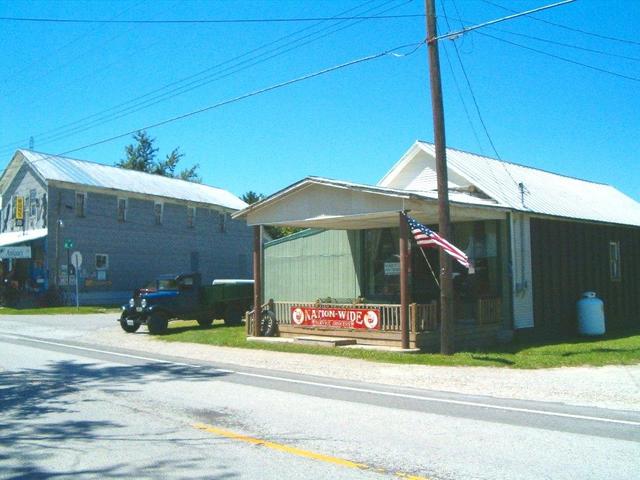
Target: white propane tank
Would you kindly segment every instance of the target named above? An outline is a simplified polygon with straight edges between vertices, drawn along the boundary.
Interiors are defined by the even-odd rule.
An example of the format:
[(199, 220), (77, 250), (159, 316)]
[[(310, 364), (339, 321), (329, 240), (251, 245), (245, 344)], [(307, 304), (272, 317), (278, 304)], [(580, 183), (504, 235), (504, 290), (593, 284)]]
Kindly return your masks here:
[(603, 335), (605, 332), (605, 327), (604, 304), (602, 300), (597, 297), (595, 292), (585, 292), (577, 303), (578, 329), (580, 335)]

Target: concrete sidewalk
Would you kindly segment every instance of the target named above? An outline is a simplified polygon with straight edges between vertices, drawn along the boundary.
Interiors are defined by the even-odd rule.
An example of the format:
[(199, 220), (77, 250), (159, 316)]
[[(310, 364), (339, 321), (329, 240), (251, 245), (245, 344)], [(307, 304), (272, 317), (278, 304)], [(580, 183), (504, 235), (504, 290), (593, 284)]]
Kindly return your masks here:
[(386, 364), (337, 357), (220, 347), (185, 343), (167, 343), (148, 335), (144, 328), (135, 334), (125, 334), (118, 325), (89, 333), (78, 340), (146, 352), (156, 353), (186, 358), (328, 377), (375, 383), (487, 396), (564, 403), (568, 404), (616, 409), (640, 411), (640, 366), (571, 367), (531, 370), (485, 367), (451, 367)]

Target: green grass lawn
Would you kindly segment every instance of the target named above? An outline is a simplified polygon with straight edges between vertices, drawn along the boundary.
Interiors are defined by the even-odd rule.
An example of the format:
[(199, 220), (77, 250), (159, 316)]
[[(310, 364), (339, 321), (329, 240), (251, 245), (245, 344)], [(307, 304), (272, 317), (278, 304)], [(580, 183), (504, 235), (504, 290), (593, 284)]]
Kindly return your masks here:
[(528, 369), (588, 365), (596, 366), (611, 365), (634, 364), (640, 363), (640, 330), (606, 335), (595, 339), (578, 338), (560, 343), (547, 342), (547, 343), (521, 341), (502, 346), (474, 351), (459, 352), (451, 356), (427, 353), (402, 353), (355, 349), (307, 346), (277, 343), (266, 343), (246, 340), (244, 327), (228, 327), (219, 321), (214, 322), (213, 328), (204, 329), (199, 327), (196, 322), (170, 322), (168, 333), (155, 337), (160, 341), (196, 343), (220, 346), (337, 356), (389, 363), (458, 366), (482, 366), (520, 368)]
[(115, 307), (93, 306), (81, 306), (78, 308), (70, 306), (64, 306), (62, 307), (28, 308), (20, 309), (4, 307), (0, 307), (0, 315), (48, 315), (71, 314), (82, 314), (105, 313), (120, 313), (120, 308)]

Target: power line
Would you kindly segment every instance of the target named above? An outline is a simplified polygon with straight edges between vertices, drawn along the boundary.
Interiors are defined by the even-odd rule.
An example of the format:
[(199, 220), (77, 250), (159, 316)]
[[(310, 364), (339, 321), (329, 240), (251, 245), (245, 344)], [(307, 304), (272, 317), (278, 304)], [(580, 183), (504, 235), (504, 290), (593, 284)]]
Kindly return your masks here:
[[(111, 121), (121, 118), (201, 87), (208, 84), (228, 77), (254, 66), (326, 37), (337, 32), (351, 27), (365, 20), (360, 20), (332, 30), (310, 39), (303, 43), (298, 42), (323, 32), (324, 28), (320, 30), (291, 41), (268, 52), (253, 57), (226, 68), (218, 73), (209, 75), (203, 78), (175, 88), (132, 106), (122, 109), (111, 114), (74, 129), (67, 133), (56, 136), (52, 141), (67, 137), (71, 134), (79, 133)], [(246, 55), (242, 55), (229, 61), (222, 62), (219, 67)], [(264, 58), (259, 58), (272, 52), (276, 52)], [(379, 6), (383, 6), (392, 2), (390, 1)], [(401, 6), (397, 5), (385, 11)], [(292, 46), (285, 50), (281, 49)]]
[(526, 34), (514, 32), (508, 30), (491, 27), (487, 27), (490, 29), (499, 32), (547, 43), (588, 52), (618, 58), (635, 61), (640, 61), (640, 57), (632, 57), (608, 52), (601, 50), (593, 49), (572, 44), (551, 40)]
[[(49, 155), (40, 159), (36, 159), (32, 163), (49, 159), (58, 156), (62, 156), (129, 136), (137, 132), (154, 128), (181, 120), (201, 113), (234, 103), (265, 93), (320, 76), (345, 68), (377, 59), (382, 57), (389, 56), (396, 58), (409, 56), (416, 52), (426, 42), (422, 41), (420, 42), (403, 45), (375, 54), (364, 57), (321, 70), (316, 72), (270, 86), (211, 105), (203, 108), (148, 125), (120, 134), (59, 153), (55, 155)], [(411, 47), (415, 47), (411, 51), (405, 54), (395, 53), (399, 50), (405, 49)]]
[[(571, 31), (576, 32), (595, 37), (608, 40), (624, 43), (635, 45), (640, 45), (640, 42), (635, 41), (621, 38), (617, 37), (609, 36), (572, 27), (547, 20), (542, 19), (528, 15), (527, 17), (533, 20), (540, 22)], [(493, 2), (488, 0), (480, 0), (485, 3), (510, 12), (516, 12), (516, 11)]]
[[(200, 76), (210, 71), (214, 71), (218, 68), (271, 46), (323, 23), (319, 22), (313, 25), (305, 27), (259, 47), (178, 80), (114, 106), (36, 135), (39, 144), (47, 144), (87, 130), (124, 116), (119, 114), (134, 109), (128, 113), (133, 113), (159, 102), (143, 105), (148, 102), (177, 91), (185, 87), (178, 87), (135, 105), (138, 100), (151, 96), (164, 90)], [(365, 2), (347, 10), (340, 12), (337, 16), (352, 12), (374, 1), (375, 0), (366, 0)], [(389, 0), (376, 7), (370, 8), (362, 13), (369, 13), (396, 0)], [(19, 142), (14, 142), (1, 146), (2, 149), (21, 145), (26, 139)], [(286, 46), (313, 35), (313, 33), (284, 44)], [(318, 33), (331, 27), (325, 27), (314, 33)], [(168, 99), (186, 92), (179, 92), (178, 94), (169, 96)], [(126, 108), (120, 108), (133, 103), (134, 104)], [(186, 86), (198, 83), (194, 81)], [(87, 120), (95, 119), (87, 124)], [(284, 46), (273, 49), (276, 51)], [(114, 112), (113, 114), (105, 115), (109, 112)], [(385, 10), (381, 13), (385, 13), (389, 10)], [(142, 104), (143, 108), (137, 108)]]
[[(478, 103), (465, 68), (460, 55), (459, 51), (455, 42), (453, 42), (454, 49), (463, 73), (465, 79), (471, 95), (477, 113), (482, 126), (488, 139), (493, 151), (498, 159), (501, 159), (490, 135), (487, 127), (482, 116)], [(443, 11), (444, 15), (448, 28), (451, 28), (447, 17), (445, 8), (443, 2)]]
[(14, 17), (0, 17), (0, 21), (30, 22), (43, 23), (89, 24), (235, 24), (258, 23), (296, 23), (305, 22), (349, 20), (371, 20), (369, 19), (381, 20), (424, 17), (424, 14), (404, 14), (400, 15), (368, 16), (319, 17), (276, 18), (240, 19), (201, 19), (179, 20), (110, 20), (88, 19), (69, 19)]
[[(365, 21), (364, 16), (362, 20), (353, 21), (341, 20), (338, 24), (324, 27), (259, 54), (258, 52), (320, 25), (325, 22), (320, 21), (316, 24), (301, 29), (266, 44), (179, 80), (112, 107), (37, 135), (40, 144), (47, 144), (88, 130), (95, 127), (137, 112), (210, 83), (227, 77), (330, 35)], [(391, 0), (368, 9), (362, 13), (368, 13), (395, 2)], [(372, 2), (370, 0), (357, 6), (342, 12), (337, 17), (358, 9)], [(408, 3), (410, 3), (407, 1), (378, 12), (383, 14)], [(221, 67), (239, 60), (245, 57), (250, 57), (218, 72), (214, 72)], [(17, 143), (6, 144), (3, 148), (9, 148), (21, 144)], [(213, 72), (209, 75), (196, 80), (207, 72)], [(343, 26), (338, 26), (342, 23), (348, 23)], [(307, 42), (299, 43), (307, 38)]]
[(630, 76), (605, 69), (573, 60), (565, 57), (540, 50), (501, 38), (482, 32), (476, 31), (475, 33), (491, 38), (495, 40), (525, 49), (563, 61), (590, 69), (617, 77), (637, 82), (640, 82), (640, 78)]
[(471, 128), (473, 134), (480, 150), (483, 150), (481, 143), (474, 125), (471, 119), (471, 117), (458, 82), (446, 47), (442, 50), (444, 51), (446, 60), (452, 75), (453, 80), (467, 119)]

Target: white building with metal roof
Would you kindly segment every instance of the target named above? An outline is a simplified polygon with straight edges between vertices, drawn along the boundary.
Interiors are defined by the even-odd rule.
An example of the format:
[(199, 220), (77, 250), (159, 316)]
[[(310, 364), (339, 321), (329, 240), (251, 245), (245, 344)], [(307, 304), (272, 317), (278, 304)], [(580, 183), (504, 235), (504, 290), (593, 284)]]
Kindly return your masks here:
[[(584, 291), (595, 291), (604, 301), (608, 326), (615, 329), (637, 325), (640, 308), (640, 204), (611, 186), (569, 177), (447, 148), (449, 194), (453, 243), (466, 252), (477, 268), (471, 273), (459, 268), (454, 278), (461, 343), (472, 337), (484, 341), (502, 332), (534, 329), (542, 334), (565, 335), (576, 331), (576, 302)], [(284, 225), (313, 228), (317, 230), (268, 244), (264, 251), (265, 297), (289, 301), (280, 311), (281, 332), (299, 332), (287, 316), (290, 301), (309, 302), (324, 298), (343, 299), (348, 303), (362, 298), (369, 304), (396, 304), (401, 311), (408, 305), (400, 305), (400, 268), (396, 265), (401, 249), (397, 240), (402, 220), (399, 212), (406, 211), (420, 222), (437, 230), (438, 216), (435, 153), (433, 144), (417, 141), (375, 186), (317, 177), (307, 177), (233, 215), (247, 220), (248, 225)], [(438, 297), (438, 288), (418, 248), (413, 247), (409, 262), (410, 297), (419, 307), (411, 314), (421, 316)], [(427, 346), (428, 331), (411, 332), (413, 345)], [(437, 255), (426, 251), (432, 271), (439, 272)], [(414, 328), (424, 328), (423, 317), (411, 319)], [(390, 336), (398, 325), (389, 321)], [(493, 315), (487, 325), (487, 311)], [(376, 335), (359, 333), (360, 337)]]
[(68, 254), (79, 250), (84, 259), (79, 278), (82, 301), (94, 303), (118, 301), (129, 296), (131, 291), (160, 274), (199, 270), (206, 282), (221, 277), (246, 278), (250, 273), (250, 231), (243, 220), (232, 220), (229, 215), (247, 206), (245, 202), (226, 190), (206, 185), (64, 157), (18, 149), (0, 178), (0, 188), (2, 215), (0, 222), (0, 247), (20, 246), (29, 248), (30, 259), (3, 258), (3, 275), (12, 279), (20, 290), (35, 297), (55, 286), (70, 290), (76, 279), (68, 265)]

